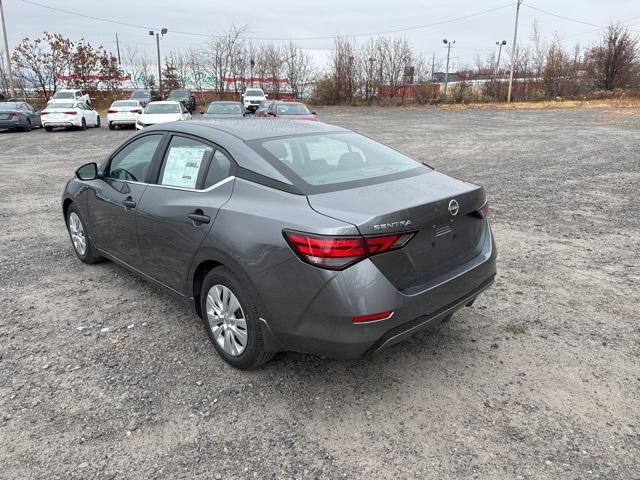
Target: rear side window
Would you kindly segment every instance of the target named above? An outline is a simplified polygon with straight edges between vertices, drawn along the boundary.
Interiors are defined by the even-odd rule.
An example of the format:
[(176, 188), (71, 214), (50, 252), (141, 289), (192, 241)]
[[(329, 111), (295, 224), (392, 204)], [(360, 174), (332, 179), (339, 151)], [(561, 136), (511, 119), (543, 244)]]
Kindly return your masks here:
[(193, 189), (197, 188), (200, 173), (207, 165), (209, 159), (214, 150), (212, 146), (203, 143), (193, 139), (178, 136), (174, 136), (171, 140), (165, 156), (158, 183), (162, 185)]
[(428, 168), (418, 161), (382, 144), (356, 133), (330, 133), (328, 134), (304, 135), (258, 140), (249, 143), (252, 148), (303, 190), (312, 193), (327, 189), (317, 187), (331, 186), (331, 189), (349, 188), (354, 181), (357, 185), (375, 183), (401, 175), (410, 175), (412, 170)]
[(205, 189), (210, 187), (230, 176), (231, 172), (231, 162), (225, 154), (219, 150), (216, 150), (208, 169), (205, 179), (203, 187)]
[(163, 135), (146, 135), (144, 137), (134, 140), (116, 154), (111, 160), (107, 177), (116, 179), (143, 182), (146, 182), (146, 176), (158, 145)]

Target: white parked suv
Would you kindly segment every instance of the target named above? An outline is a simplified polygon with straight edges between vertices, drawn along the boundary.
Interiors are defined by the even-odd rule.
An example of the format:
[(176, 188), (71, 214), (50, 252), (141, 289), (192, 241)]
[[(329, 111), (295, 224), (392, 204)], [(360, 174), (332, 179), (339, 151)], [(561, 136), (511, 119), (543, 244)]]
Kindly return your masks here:
[(242, 101), (244, 108), (248, 111), (255, 112), (259, 106), (262, 101), (266, 100), (267, 96), (262, 89), (258, 88), (247, 88), (242, 95)]
[(76, 89), (64, 89), (56, 91), (52, 97), (49, 101), (49, 103), (75, 101), (84, 103), (91, 106), (91, 100), (89, 94), (83, 93), (82, 90)]

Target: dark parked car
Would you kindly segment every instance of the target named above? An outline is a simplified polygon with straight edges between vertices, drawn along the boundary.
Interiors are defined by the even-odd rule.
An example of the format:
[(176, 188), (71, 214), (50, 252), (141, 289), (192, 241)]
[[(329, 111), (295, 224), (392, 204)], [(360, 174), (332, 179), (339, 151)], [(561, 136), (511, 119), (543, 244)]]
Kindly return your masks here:
[(255, 113), (255, 116), (260, 117), (267, 117), (268, 115), (267, 111), (269, 106), (275, 101), (271, 100), (265, 100), (260, 103), (258, 108)]
[(189, 89), (174, 89), (170, 91), (167, 100), (172, 101), (177, 101), (181, 102), (190, 113), (194, 112), (196, 108), (196, 101), (195, 97)]
[(90, 264), (107, 257), (193, 304), (214, 346), (223, 359), (237, 368), (251, 368), (269, 359), (277, 351), (290, 350), (342, 358), (354, 358), (381, 351), (418, 331), (447, 321), (454, 311), (469, 305), (492, 283), (496, 270), (496, 251), (487, 216), (488, 206), (484, 188), (449, 177), (393, 149), (352, 131), (318, 122), (271, 121), (243, 119), (167, 123), (149, 127), (125, 140), (99, 167), (94, 162), (81, 166), (65, 188), (61, 204), (71, 240), (79, 260)]
[(207, 110), (201, 112), (205, 119), (222, 119), (241, 118), (245, 116), (245, 111), (242, 103), (234, 101), (214, 101), (209, 104)]
[(309, 110), (304, 104), (297, 102), (274, 101), (267, 109), (267, 116), (271, 117), (301, 120), (317, 120), (316, 113)]
[(144, 108), (148, 103), (161, 100), (160, 96), (156, 91), (149, 89), (136, 89), (131, 92), (129, 99), (131, 100), (135, 100), (139, 101)]
[(32, 106), (25, 102), (12, 102), (6, 101), (0, 103), (0, 129), (16, 129), (28, 132), (34, 127), (42, 127), (41, 120), (41, 116), (39, 111), (34, 110)]

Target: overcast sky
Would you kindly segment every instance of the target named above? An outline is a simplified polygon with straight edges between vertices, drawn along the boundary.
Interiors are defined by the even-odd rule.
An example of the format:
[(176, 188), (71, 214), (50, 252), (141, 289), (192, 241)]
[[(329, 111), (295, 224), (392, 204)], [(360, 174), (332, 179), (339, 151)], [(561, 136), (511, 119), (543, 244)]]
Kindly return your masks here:
[[(226, 28), (232, 23), (238, 26), (247, 24), (250, 36), (275, 38), (320, 37), (338, 34), (359, 34), (409, 28), (448, 20), (507, 5), (510, 0), (460, 0), (438, 1), (412, 0), (340, 0), (302, 1), (281, 0), (274, 2), (251, 0), (230, 1), (181, 0), (176, 2), (136, 0), (83, 1), (77, 0), (33, 0), (41, 4), (86, 15), (155, 28), (167, 27), (169, 32), (160, 44), (164, 52), (204, 44), (206, 37), (181, 34), (176, 31), (210, 34)], [(577, 42), (588, 46), (598, 35), (597, 27), (618, 21), (627, 22), (631, 29), (640, 31), (640, 0), (530, 0), (521, 8), (519, 41), (529, 42), (534, 17), (538, 19), (543, 34), (549, 39), (557, 31), (570, 44)], [(115, 32), (119, 35), (121, 46), (134, 45), (155, 55), (155, 43), (146, 30), (89, 19), (47, 9), (19, 0), (3, 0), (11, 49), (25, 36), (33, 37), (45, 31), (59, 32), (74, 40), (83, 38), (115, 51)], [(404, 36), (414, 45), (417, 51), (430, 58), (433, 52), (441, 59), (447, 54), (441, 39), (457, 40), (452, 55), (455, 67), (473, 63), (477, 53), (485, 56), (495, 49), (495, 41), (502, 40), (512, 41), (515, 10), (515, 0), (513, 5), (476, 17), (395, 34)], [(300, 45), (312, 52), (318, 66), (322, 66), (332, 45), (332, 39), (299, 41)], [(565, 20), (527, 7), (527, 3), (531, 6), (587, 23)], [(368, 37), (357, 37), (358, 42), (365, 42)]]

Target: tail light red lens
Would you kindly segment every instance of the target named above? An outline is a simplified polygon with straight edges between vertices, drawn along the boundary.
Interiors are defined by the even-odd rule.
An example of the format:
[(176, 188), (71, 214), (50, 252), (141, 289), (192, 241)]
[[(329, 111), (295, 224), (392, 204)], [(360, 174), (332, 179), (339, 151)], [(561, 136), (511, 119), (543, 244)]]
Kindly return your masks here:
[(487, 199), (484, 204), (477, 210), (478, 214), (483, 218), (485, 218), (489, 215), (490, 211), (490, 205)]
[(404, 246), (413, 236), (415, 232), (366, 237), (360, 236), (324, 236), (284, 230), (283, 234), (291, 247), (303, 261), (316, 266), (329, 269), (341, 270), (371, 255), (382, 253)]
[(75, 111), (67, 111), (62, 113), (65, 113), (63, 114), (71, 115), (75, 115), (79, 112)]
[(20, 113), (18, 112), (12, 112), (11, 111), (10, 116), (15, 117), (19, 117), (20, 115)]
[(141, 114), (142, 112), (142, 110), (140, 109), (135, 109), (131, 110), (131, 113), (137, 113)]
[(379, 321), (388, 319), (393, 315), (393, 311), (386, 311), (377, 313), (352, 317), (352, 323), (365, 323)]
[(117, 113), (117, 110), (111, 109), (110, 109), (106, 112), (109, 113)]

